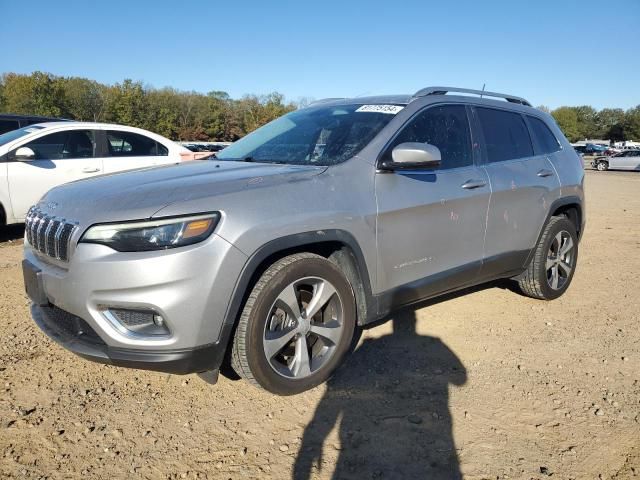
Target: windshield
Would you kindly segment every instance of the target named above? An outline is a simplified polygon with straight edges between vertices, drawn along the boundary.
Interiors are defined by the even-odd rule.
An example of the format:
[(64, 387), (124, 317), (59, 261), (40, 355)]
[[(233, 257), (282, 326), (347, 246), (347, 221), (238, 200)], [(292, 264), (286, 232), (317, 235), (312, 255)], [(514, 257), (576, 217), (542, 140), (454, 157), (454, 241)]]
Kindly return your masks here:
[(307, 108), (290, 113), (271, 122), (217, 153), (217, 160), (228, 160), (327, 166), (340, 163), (354, 156), (372, 140), (376, 135), (403, 107), (396, 105), (363, 105), (359, 104)]
[(12, 141), (34, 132), (38, 130), (43, 129), (45, 127), (32, 125), (7, 132), (1, 135), (0, 136), (0, 147)]

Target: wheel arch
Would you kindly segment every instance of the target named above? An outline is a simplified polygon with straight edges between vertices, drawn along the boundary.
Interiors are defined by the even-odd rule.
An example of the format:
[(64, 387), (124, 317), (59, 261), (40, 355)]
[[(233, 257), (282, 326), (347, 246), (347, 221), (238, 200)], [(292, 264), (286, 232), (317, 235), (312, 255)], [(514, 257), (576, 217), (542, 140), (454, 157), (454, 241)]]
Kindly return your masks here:
[(568, 196), (556, 200), (551, 205), (547, 214), (547, 216), (540, 230), (536, 243), (529, 253), (526, 260), (525, 267), (531, 262), (537, 246), (551, 218), (555, 216), (566, 215), (575, 226), (578, 238), (580, 241), (583, 228), (583, 213), (582, 200), (576, 196)]
[[(360, 326), (376, 315), (375, 302), (371, 292), (371, 283), (369, 273), (362, 250), (358, 242), (350, 233), (343, 230), (320, 230), (289, 235), (271, 241), (258, 248), (249, 258), (245, 264), (236, 282), (224, 319), (224, 326), (232, 326), (236, 324), (242, 308), (254, 284), (269, 266), (281, 258), (296, 253), (304, 252), (315, 253), (322, 256), (339, 265), (354, 288), (358, 317), (357, 322)], [(223, 328), (223, 331), (232, 331), (232, 328)]]
[(7, 216), (6, 211), (1, 201), (0, 203), (0, 226), (3, 226), (7, 224)]
[(579, 239), (581, 238), (583, 217), (582, 204), (577, 197), (568, 197), (570, 198), (561, 199), (555, 202), (550, 210), (550, 214), (546, 220), (545, 227), (552, 216), (558, 216), (565, 215), (574, 225)]

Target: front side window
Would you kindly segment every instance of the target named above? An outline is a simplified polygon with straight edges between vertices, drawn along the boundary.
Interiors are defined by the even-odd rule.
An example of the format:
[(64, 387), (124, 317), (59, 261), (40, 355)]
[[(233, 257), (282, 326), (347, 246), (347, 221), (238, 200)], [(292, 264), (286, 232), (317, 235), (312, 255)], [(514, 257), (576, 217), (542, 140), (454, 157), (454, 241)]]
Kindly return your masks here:
[(428, 108), (417, 115), (398, 135), (392, 142), (385, 155), (390, 161), (393, 148), (402, 143), (409, 142), (427, 143), (436, 146), (440, 151), (442, 160), (440, 169), (449, 169), (473, 165), (473, 160), (471, 146), (470, 131), (465, 107), (461, 105), (442, 105)]
[(66, 131), (58, 132), (43, 136), (28, 143), (22, 146), (31, 148), (34, 151), (36, 160), (41, 159), (55, 160), (64, 159), (70, 159), (91, 158), (95, 156), (95, 149), (96, 145), (94, 132), (90, 130), (72, 130)]
[(106, 132), (107, 138), (107, 145), (109, 152), (109, 156), (115, 157), (146, 156), (168, 156), (168, 150), (165, 146), (146, 136), (130, 132), (109, 130)]
[(531, 116), (527, 116), (534, 136), (535, 136), (541, 149), (542, 149), (541, 154), (548, 154), (556, 152), (560, 150), (560, 145), (557, 139), (543, 121), (537, 118)]
[(363, 105), (357, 104), (306, 108), (292, 112), (275, 120), (260, 128), (217, 153), (217, 160), (261, 162), (327, 166), (344, 162), (362, 150), (394, 116), (403, 107), (395, 105)]
[(484, 138), (488, 162), (492, 163), (497, 162), (529, 157), (533, 155), (533, 146), (527, 128), (521, 115), (517, 113), (508, 111), (481, 107), (476, 107)]

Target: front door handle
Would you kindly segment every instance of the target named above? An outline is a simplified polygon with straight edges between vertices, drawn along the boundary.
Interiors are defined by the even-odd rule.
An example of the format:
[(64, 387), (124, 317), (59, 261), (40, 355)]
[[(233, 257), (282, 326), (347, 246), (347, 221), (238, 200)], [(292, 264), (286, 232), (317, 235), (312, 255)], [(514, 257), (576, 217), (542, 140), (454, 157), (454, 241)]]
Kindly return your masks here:
[(84, 173), (92, 173), (99, 172), (100, 170), (99, 168), (95, 167), (86, 167), (82, 169), (83, 174)]
[(486, 182), (481, 180), (469, 180), (460, 186), (464, 189), (473, 189), (480, 188), (486, 186)]
[(541, 170), (537, 172), (537, 176), (540, 177), (548, 177), (553, 175), (553, 173), (551, 170), (545, 169), (541, 169)]

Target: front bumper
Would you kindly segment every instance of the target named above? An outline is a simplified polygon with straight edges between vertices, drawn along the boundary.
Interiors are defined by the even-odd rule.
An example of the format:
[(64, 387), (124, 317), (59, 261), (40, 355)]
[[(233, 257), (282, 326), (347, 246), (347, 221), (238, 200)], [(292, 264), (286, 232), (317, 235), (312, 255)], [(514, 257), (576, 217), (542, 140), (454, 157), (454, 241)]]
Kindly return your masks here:
[[(42, 293), (32, 306), (32, 316), (40, 328), (55, 341), (78, 355), (94, 361), (122, 366), (176, 373), (199, 372), (218, 368), (223, 357), (231, 328), (224, 320), (234, 283), (246, 260), (246, 255), (215, 234), (202, 243), (172, 250), (128, 253), (117, 252), (103, 245), (78, 244), (68, 264), (53, 261), (25, 243), (25, 260), (38, 270), (38, 282)], [(163, 317), (169, 330), (167, 335), (145, 336), (119, 328), (108, 314), (110, 308), (151, 309)]]
[(219, 369), (226, 351), (226, 344), (230, 334), (231, 326), (225, 326), (220, 340), (215, 343), (191, 349), (171, 350), (140, 350), (111, 347), (102, 341), (95, 331), (85, 322), (80, 318), (53, 306), (43, 306), (31, 305), (31, 314), (38, 327), (53, 340), (68, 350), (90, 361), (124, 367), (157, 371), (175, 374), (187, 374)]

